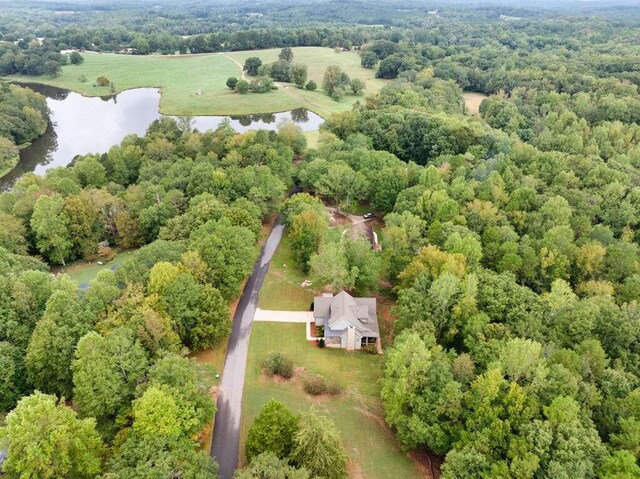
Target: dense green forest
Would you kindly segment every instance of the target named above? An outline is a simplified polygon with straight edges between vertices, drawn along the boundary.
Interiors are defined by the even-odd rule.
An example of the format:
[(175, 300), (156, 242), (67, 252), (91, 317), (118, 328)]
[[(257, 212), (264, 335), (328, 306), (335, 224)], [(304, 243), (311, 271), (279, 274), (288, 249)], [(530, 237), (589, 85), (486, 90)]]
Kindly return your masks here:
[(395, 346), (387, 353), (382, 395), (387, 419), (406, 448), (425, 447), (444, 456), (443, 477), (638, 477), (640, 381), (639, 255), (637, 227), (640, 216), (638, 163), (637, 86), (614, 77), (596, 79), (587, 71), (564, 78), (562, 88), (525, 79), (483, 101), (480, 119), (460, 116), (460, 91), (453, 80), (434, 79), (435, 71), (430, 69), (408, 74), (349, 113), (335, 115), (325, 123), (331, 133), (299, 173), (313, 192), (315, 179), (340, 162), (348, 175), (363, 177), (358, 195), (386, 214), (382, 239), (384, 272), (398, 294)]
[[(69, 59), (59, 51), (68, 48), (174, 54), (310, 45), (359, 49), (363, 65), (393, 82), (358, 102), (352, 110), (326, 118), (317, 148), (307, 148), (305, 136), (291, 123), (274, 132), (235, 133), (228, 124), (209, 132), (192, 131), (188, 121), (157, 120), (143, 137), (131, 136), (105, 153), (77, 157), (69, 167), (51, 169), (43, 176), (28, 174), (0, 196), (0, 411), (9, 411), (0, 442), (11, 451), (2, 471), (9, 477), (212, 477), (217, 466), (196, 449), (214, 413), (211, 373), (186, 356), (224, 341), (230, 329), (229, 309), (256, 259), (263, 222), (281, 211), (299, 267), (322, 283), (364, 295), (383, 286), (394, 303), (393, 345), (385, 350), (381, 396), (386, 421), (405, 450), (427, 451), (443, 458), (442, 478), (636, 478), (640, 476), (640, 52), (638, 10), (595, 5), (566, 12), (506, 6), (407, 5), (374, 2), (364, 14), (358, 3), (233, 5), (164, 4), (124, 8), (122, 3), (30, 2), (0, 11), (0, 74), (54, 74)], [(308, 470), (295, 470), (294, 426), (282, 433), (290, 443), (286, 455), (271, 426), (295, 422), (284, 406), (270, 404), (253, 427), (256, 460), (239, 477), (311, 477)], [(17, 86), (0, 88), (0, 166), (15, 157), (15, 145), (30, 141), (46, 128), (46, 106), (41, 98)], [(371, 251), (367, 242), (331, 237), (322, 201), (347, 209), (357, 202), (371, 208), (383, 221), (380, 254)], [(105, 246), (139, 250), (116, 271), (103, 271), (83, 291), (65, 275), (50, 275), (51, 265), (110, 255)], [(476, 116), (468, 114), (463, 91), (486, 93)], [(345, 477), (344, 462), (332, 425), (329, 443), (340, 458), (334, 477)], [(299, 426), (311, 436), (320, 420), (312, 414)], [(284, 201), (294, 184), (305, 191)]]
[(0, 82), (0, 176), (4, 175), (16, 165), (19, 159), (18, 146), (26, 145), (44, 133), (48, 125), (48, 110), (45, 98), (29, 89)]
[[(448, 90), (437, 80), (415, 80), (411, 86), (385, 88), (378, 99), (353, 112), (334, 116), (326, 124), (337, 137), (327, 140), (300, 173), (310, 180), (339, 161), (351, 175), (363, 175), (359, 197), (369, 198), (376, 209), (386, 212), (382, 258), (387, 278), (395, 286), (398, 296), (395, 345), (387, 354), (382, 396), (388, 421), (406, 448), (425, 447), (446, 457), (443, 468), (444, 477), (512, 477), (637, 477), (640, 344), (638, 305), (640, 278), (637, 227), (640, 210), (637, 167), (634, 160), (637, 143), (631, 133), (638, 125), (605, 122), (592, 129), (584, 118), (582, 131), (570, 133), (561, 122), (549, 125), (528, 144), (516, 135), (488, 127), (483, 121), (452, 114), (458, 107), (456, 101), (437, 100), (445, 111), (435, 113), (429, 105), (434, 95)], [(502, 102), (517, 111), (518, 99), (495, 96), (482, 103), (485, 116), (494, 103)], [(536, 125), (547, 123), (555, 112), (545, 103), (531, 121)], [(401, 107), (405, 95), (424, 99), (424, 106)], [(572, 150), (564, 146), (570, 143), (581, 146)], [(614, 476), (626, 470), (629, 476)]]
[[(228, 303), (238, 296), (241, 283), (253, 266), (262, 220), (276, 209), (292, 181), (292, 160), (303, 136), (291, 126), (283, 126), (279, 133), (253, 132), (238, 136), (227, 124), (210, 133), (193, 132), (171, 120), (156, 120), (144, 138), (132, 136), (103, 155), (79, 157), (71, 167), (50, 169), (44, 177), (25, 175), (10, 192), (0, 194), (0, 275), (0, 357), (1, 371), (0, 406), (4, 412), (14, 407), (21, 397), (33, 390), (41, 391), (21, 402), (8, 418), (5, 433), (12, 453), (3, 468), (8, 477), (42, 477), (54, 468), (58, 477), (94, 477), (103, 470), (110, 477), (146, 477), (153, 470), (156, 475), (178, 470), (185, 477), (210, 478), (216, 466), (195, 450), (199, 434), (208, 432), (215, 405), (208, 394), (213, 375), (183, 356), (185, 351), (199, 351), (224, 339), (230, 328)], [(54, 265), (75, 258), (99, 258), (102, 240), (126, 249), (144, 245), (118, 271), (102, 271), (84, 292), (65, 275), (51, 276), (43, 259)], [(78, 415), (57, 404), (58, 398), (72, 399)], [(33, 430), (29, 424), (47, 417), (40, 431)], [(53, 458), (47, 444), (61, 450), (59, 458)], [(43, 462), (22, 456), (31, 449)]]

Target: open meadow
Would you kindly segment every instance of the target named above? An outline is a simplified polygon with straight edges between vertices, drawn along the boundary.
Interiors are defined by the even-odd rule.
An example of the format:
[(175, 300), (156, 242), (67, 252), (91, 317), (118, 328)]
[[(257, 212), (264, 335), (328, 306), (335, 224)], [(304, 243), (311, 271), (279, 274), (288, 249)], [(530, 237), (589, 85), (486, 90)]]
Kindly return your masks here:
[(465, 106), (469, 114), (474, 115), (478, 115), (479, 113), (480, 105), (485, 98), (488, 98), (488, 95), (482, 93), (474, 92), (465, 92), (463, 95)]
[(96, 261), (92, 261), (80, 260), (70, 263), (64, 267), (57, 267), (52, 270), (55, 274), (62, 273), (67, 274), (70, 278), (78, 283), (82, 289), (87, 289), (91, 281), (97, 276), (100, 271), (107, 270), (115, 271), (119, 267), (131, 258), (134, 254), (136, 250), (130, 250), (128, 251), (118, 252), (112, 260), (100, 263)]
[[(246, 51), (220, 54), (180, 55), (165, 56), (157, 55), (141, 56), (84, 52), (85, 61), (80, 65), (65, 65), (59, 77), (42, 76), (38, 77), (10, 76), (10, 80), (41, 83), (71, 90), (87, 96), (103, 96), (138, 87), (155, 87), (161, 89), (160, 113), (171, 115), (234, 115), (277, 112), (300, 108), (306, 108), (324, 117), (336, 112), (348, 110), (361, 97), (348, 95), (339, 101), (334, 101), (321, 91), (322, 78), (327, 65), (338, 65), (351, 76), (363, 79), (366, 83), (365, 93), (379, 90), (386, 81), (375, 79), (375, 71), (360, 67), (360, 56), (355, 52), (336, 53), (333, 49), (318, 47), (293, 48), (294, 62), (309, 65), (309, 78), (317, 82), (319, 89), (313, 92), (298, 88), (290, 84), (281, 84), (278, 89), (265, 94), (237, 94), (225, 86), (228, 77), (234, 76), (240, 78), (242, 74), (241, 66), (248, 56), (259, 56), (266, 64), (277, 59), (279, 49)], [(95, 84), (98, 76), (105, 76), (114, 86), (99, 87)]]

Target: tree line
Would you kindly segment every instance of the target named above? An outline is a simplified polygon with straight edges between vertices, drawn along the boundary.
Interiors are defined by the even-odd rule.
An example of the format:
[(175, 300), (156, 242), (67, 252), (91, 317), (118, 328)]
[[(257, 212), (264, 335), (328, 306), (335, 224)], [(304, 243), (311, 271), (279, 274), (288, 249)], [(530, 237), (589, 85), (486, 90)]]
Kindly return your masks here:
[[(1, 367), (0, 409), (8, 412), (1, 445), (9, 452), (3, 471), (7, 477), (97, 477), (148, 477), (149, 473), (201, 478), (214, 476), (216, 464), (196, 449), (208, 433), (215, 407), (209, 390), (213, 383), (213, 371), (187, 358), (185, 354), (211, 347), (227, 336), (230, 326), (229, 303), (239, 295), (242, 282), (252, 269), (263, 220), (277, 210), (292, 182), (292, 159), (306, 146), (302, 132), (292, 124), (283, 125), (278, 132), (251, 132), (238, 136), (228, 123), (206, 134), (191, 130), (188, 123), (163, 118), (151, 124), (145, 137), (130, 136), (104, 154), (79, 156), (71, 166), (51, 169), (43, 176), (26, 174), (11, 191), (0, 194), (0, 361)], [(65, 274), (49, 275), (49, 266), (78, 258), (102, 258), (104, 241), (120, 248), (140, 248), (117, 271), (103, 270), (83, 290)]]
[(28, 144), (43, 134), (48, 126), (49, 112), (45, 98), (29, 89), (6, 83), (0, 83), (0, 176), (9, 172), (17, 163), (19, 159), (18, 147)]
[[(481, 103), (481, 118), (464, 116), (460, 85), (451, 79), (439, 79), (435, 68), (402, 77), (352, 110), (329, 117), (318, 150), (300, 167), (300, 179), (310, 190), (344, 202), (347, 194), (358, 194), (384, 215), (385, 227), (382, 233), (382, 276), (393, 285), (397, 298), (394, 346), (387, 350), (381, 395), (387, 420), (405, 449), (426, 448), (444, 457), (443, 478), (484, 477), (637, 477), (639, 473), (640, 327), (638, 321), (640, 241), (636, 231), (640, 215), (635, 125), (627, 113), (599, 104), (599, 84), (618, 85), (626, 92), (624, 98), (632, 104), (638, 89), (625, 80), (606, 78), (591, 84), (597, 91), (572, 95), (525, 84), (514, 87), (511, 96), (495, 95)], [(331, 168), (338, 168), (353, 181), (336, 182), (333, 191), (321, 187)], [(579, 91), (584, 88), (582, 75), (571, 76)]]

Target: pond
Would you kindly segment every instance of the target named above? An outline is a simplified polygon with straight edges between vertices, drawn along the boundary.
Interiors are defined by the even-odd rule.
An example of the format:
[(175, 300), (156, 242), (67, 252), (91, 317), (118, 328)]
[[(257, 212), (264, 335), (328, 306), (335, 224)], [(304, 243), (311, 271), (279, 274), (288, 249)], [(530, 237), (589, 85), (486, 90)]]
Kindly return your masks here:
[[(76, 155), (105, 152), (112, 146), (118, 144), (129, 134), (144, 135), (149, 124), (162, 116), (159, 112), (160, 93), (158, 89), (150, 88), (142, 88), (124, 91), (116, 95), (105, 97), (85, 97), (79, 94), (62, 89), (38, 84), (22, 84), (46, 96), (51, 115), (51, 124), (44, 135), (20, 151), (20, 162), (11, 172), (0, 180), (0, 190), (9, 188), (24, 174), (30, 172), (41, 174), (48, 169), (69, 164)], [(282, 119), (292, 120), (305, 131), (313, 131), (318, 129), (323, 120), (319, 115), (305, 109), (296, 109), (289, 112), (235, 116), (192, 116), (192, 127), (202, 131), (217, 128), (225, 119), (229, 120), (234, 129), (239, 132), (261, 129), (275, 130)]]

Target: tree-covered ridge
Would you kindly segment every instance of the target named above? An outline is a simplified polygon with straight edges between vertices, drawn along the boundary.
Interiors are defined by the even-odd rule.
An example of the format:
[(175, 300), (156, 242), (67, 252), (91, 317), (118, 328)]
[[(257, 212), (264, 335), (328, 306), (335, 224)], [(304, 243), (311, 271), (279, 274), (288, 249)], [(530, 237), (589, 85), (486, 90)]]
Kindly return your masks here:
[[(357, 197), (369, 200), (374, 208), (386, 214), (381, 253), (385, 273), (398, 295), (395, 345), (387, 353), (382, 395), (387, 420), (406, 448), (424, 447), (444, 456), (443, 477), (638, 477), (640, 406), (640, 254), (637, 230), (640, 212), (636, 124), (628, 117), (598, 120), (585, 113), (603, 107), (595, 93), (572, 95), (516, 87), (511, 97), (495, 96), (484, 101), (480, 111), (489, 122), (460, 115), (459, 93), (428, 73), (404, 76), (353, 111), (332, 116), (325, 127), (334, 134), (325, 136), (318, 150), (301, 169), (300, 178), (308, 188), (319, 191), (319, 179), (331, 168), (345, 168), (344, 176), (362, 177)], [(625, 85), (625, 101), (637, 98), (637, 87), (615, 80), (612, 84)], [(429, 106), (431, 98), (439, 98), (440, 112)], [(335, 182), (346, 193), (354, 182)], [(523, 119), (515, 126), (499, 119)], [(551, 123), (560, 116), (575, 119)], [(575, 121), (579, 104), (583, 118)]]
[[(212, 372), (185, 357), (186, 353), (211, 347), (227, 336), (230, 326), (229, 303), (239, 295), (241, 283), (253, 267), (263, 220), (278, 208), (292, 182), (292, 159), (305, 144), (303, 134), (291, 124), (283, 125), (278, 132), (251, 132), (239, 136), (227, 123), (215, 131), (204, 133), (190, 130), (189, 122), (164, 119), (152, 123), (145, 137), (130, 136), (107, 153), (76, 158), (72, 166), (50, 169), (44, 177), (28, 174), (13, 189), (0, 195), (0, 270), (0, 408), (8, 413), (2, 446), (10, 452), (3, 470), (8, 477), (95, 477), (99, 472), (109, 477), (149, 477), (150, 472), (200, 478), (215, 475), (215, 464), (196, 450), (201, 434), (206, 434), (215, 408), (209, 390), (213, 383)], [(140, 247), (117, 271), (101, 271), (85, 292), (65, 275), (50, 276), (47, 264), (35, 258), (35, 254), (54, 265), (75, 258), (94, 258), (102, 241), (125, 248)], [(24, 417), (43, 424), (42, 435), (30, 429)], [(22, 461), (27, 447), (39, 460)], [(86, 434), (84, 450), (72, 441)], [(71, 400), (78, 417), (60, 402)], [(55, 419), (48, 426), (43, 419), (47, 414)]]
[[(460, 6), (443, 4), (435, 16), (428, 13), (435, 6), (384, 2), (368, 2), (365, 8), (358, 2), (325, 2), (299, 5), (271, 3), (263, 6), (229, 5), (164, 5), (157, 9), (146, 6), (118, 5), (107, 6), (102, 3), (89, 12), (80, 9), (73, 15), (53, 15), (46, 9), (9, 9), (0, 19), (0, 29), (4, 42), (0, 43), (0, 74), (41, 74), (47, 63), (49, 72), (55, 72), (54, 66), (67, 61), (58, 51), (71, 48), (108, 52), (130, 51), (135, 54), (164, 53), (198, 53), (306, 46), (319, 46), (363, 49), (363, 53), (374, 45), (375, 59), (369, 57), (366, 64), (372, 66), (379, 62), (379, 77), (392, 78), (402, 72), (432, 67), (437, 77), (456, 80), (463, 89), (491, 93), (510, 91), (517, 86), (564, 92), (569, 88), (579, 91), (596, 91), (602, 78), (625, 80), (637, 85), (639, 78), (637, 39), (638, 11), (611, 8), (582, 13), (576, 5), (571, 13), (535, 8), (525, 9), (507, 6)], [(24, 25), (24, 18), (37, 17)], [(14, 62), (16, 56), (27, 60)]]
[(46, 130), (48, 123), (48, 110), (45, 98), (29, 89), (5, 83), (0, 83), (0, 176), (6, 173), (15, 166), (18, 160), (18, 146), (27, 144), (42, 135)]

